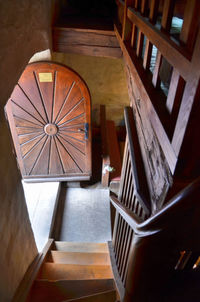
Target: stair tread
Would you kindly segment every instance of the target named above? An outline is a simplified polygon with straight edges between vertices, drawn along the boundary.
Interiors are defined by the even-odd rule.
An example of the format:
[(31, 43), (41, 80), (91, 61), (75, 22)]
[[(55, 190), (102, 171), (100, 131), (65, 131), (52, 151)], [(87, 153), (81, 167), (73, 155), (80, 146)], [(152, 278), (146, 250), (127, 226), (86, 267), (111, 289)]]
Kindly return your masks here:
[(106, 291), (104, 292), (91, 295), (85, 296), (81, 296), (83, 297), (62, 301), (65, 302), (97, 302), (105, 302), (103, 301), (110, 302), (115, 302), (116, 300), (116, 291), (114, 290), (109, 290), (111, 291)]
[(37, 280), (35, 281), (31, 290), (31, 297), (30, 302), (42, 302), (46, 301), (51, 302), (56, 302), (65, 301), (68, 299), (74, 299), (90, 295), (115, 289), (115, 287), (113, 279), (96, 279), (94, 280), (67, 280), (69, 281), (63, 280), (57, 281)]
[(57, 263), (62, 264), (71, 264), (90, 265), (110, 265), (110, 258), (108, 253), (89, 253), (81, 252), (83, 253), (77, 252), (71, 252), (55, 251), (51, 251), (51, 253), (48, 259), (49, 262)]
[(48, 263), (44, 263), (39, 274), (38, 279), (59, 280), (76, 280), (97, 279), (106, 279), (113, 278), (112, 270), (110, 266), (108, 265), (86, 265), (68, 264)]
[(91, 253), (95, 252), (102, 253), (108, 253), (108, 247), (107, 243), (100, 243), (82, 242), (69, 242), (59, 241), (55, 241), (55, 244), (56, 250), (60, 251), (73, 252), (84, 252)]

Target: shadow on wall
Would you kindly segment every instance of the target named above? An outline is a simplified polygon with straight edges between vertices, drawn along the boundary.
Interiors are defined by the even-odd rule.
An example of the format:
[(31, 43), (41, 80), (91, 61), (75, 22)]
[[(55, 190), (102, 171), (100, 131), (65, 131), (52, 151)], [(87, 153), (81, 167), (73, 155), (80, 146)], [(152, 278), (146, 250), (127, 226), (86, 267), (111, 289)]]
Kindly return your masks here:
[(122, 59), (116, 59), (96, 57), (75, 54), (53, 53), (52, 56), (52, 60), (56, 62), (64, 64), (73, 69), (82, 77), (88, 86), (91, 94), (92, 104), (92, 116), (94, 125), (99, 123), (99, 104), (105, 104), (107, 109), (107, 118), (115, 121), (116, 125), (122, 125), (124, 107), (130, 104), (127, 87), (126, 77), (124, 69), (124, 64)]

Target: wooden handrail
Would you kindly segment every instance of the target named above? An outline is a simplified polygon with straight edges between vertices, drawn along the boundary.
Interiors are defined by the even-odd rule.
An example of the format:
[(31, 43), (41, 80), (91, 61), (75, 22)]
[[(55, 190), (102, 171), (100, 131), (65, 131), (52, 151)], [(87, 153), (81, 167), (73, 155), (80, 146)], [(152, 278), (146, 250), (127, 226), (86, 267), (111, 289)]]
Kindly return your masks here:
[[(175, 196), (159, 211), (151, 217), (147, 219), (147, 220), (143, 222), (134, 214), (127, 208), (113, 195), (110, 196), (110, 200), (113, 205), (120, 214), (132, 228), (136, 234), (140, 235), (145, 236), (151, 235), (159, 232), (162, 230), (172, 226), (173, 222), (181, 223), (177, 219), (177, 214), (179, 215), (184, 212), (190, 208), (199, 207), (200, 187), (200, 177), (193, 182), (181, 191)], [(186, 221), (187, 219), (186, 215), (185, 217)]]
[(115, 208), (117, 211), (132, 228), (135, 232), (136, 231), (138, 226), (142, 221), (141, 219), (125, 206), (117, 199), (118, 198), (113, 194), (110, 195), (110, 200), (112, 204)]
[(128, 142), (131, 162), (133, 180), (135, 193), (141, 205), (145, 211), (146, 214), (149, 215), (151, 210), (150, 199), (145, 171), (139, 142), (135, 123), (133, 113), (133, 111), (131, 107), (125, 107), (124, 111), (126, 128), (128, 138)]

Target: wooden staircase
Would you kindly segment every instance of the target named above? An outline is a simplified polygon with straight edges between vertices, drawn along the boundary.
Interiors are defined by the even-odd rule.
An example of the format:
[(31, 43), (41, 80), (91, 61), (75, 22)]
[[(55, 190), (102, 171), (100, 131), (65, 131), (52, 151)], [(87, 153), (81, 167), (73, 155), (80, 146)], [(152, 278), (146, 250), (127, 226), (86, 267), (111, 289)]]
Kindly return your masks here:
[(63, 302), (76, 301), (93, 302), (104, 301), (113, 302), (117, 300), (114, 280), (110, 262), (110, 258), (107, 243), (85, 243), (63, 242), (54, 242), (46, 257), (44, 262), (42, 265), (30, 291), (27, 302)]

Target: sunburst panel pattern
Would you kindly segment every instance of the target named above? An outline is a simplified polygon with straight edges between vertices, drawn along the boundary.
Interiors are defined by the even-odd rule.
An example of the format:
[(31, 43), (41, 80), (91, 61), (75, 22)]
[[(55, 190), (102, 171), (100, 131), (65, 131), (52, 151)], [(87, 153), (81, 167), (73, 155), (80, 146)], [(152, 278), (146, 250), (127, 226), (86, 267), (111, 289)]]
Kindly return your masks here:
[[(85, 123), (89, 123), (90, 113), (90, 108), (86, 108), (90, 103), (85, 85), (77, 74), (70, 70), (62, 66), (51, 63), (43, 63), (40, 67), (38, 63), (28, 65), (21, 77), (12, 94), (10, 99), (15, 126), (18, 139), (19, 150), (24, 166), (25, 175), (28, 176), (79, 174), (88, 172), (88, 156), (87, 152), (88, 144), (85, 133)], [(41, 78), (41, 74), (46, 76), (46, 80)]]

